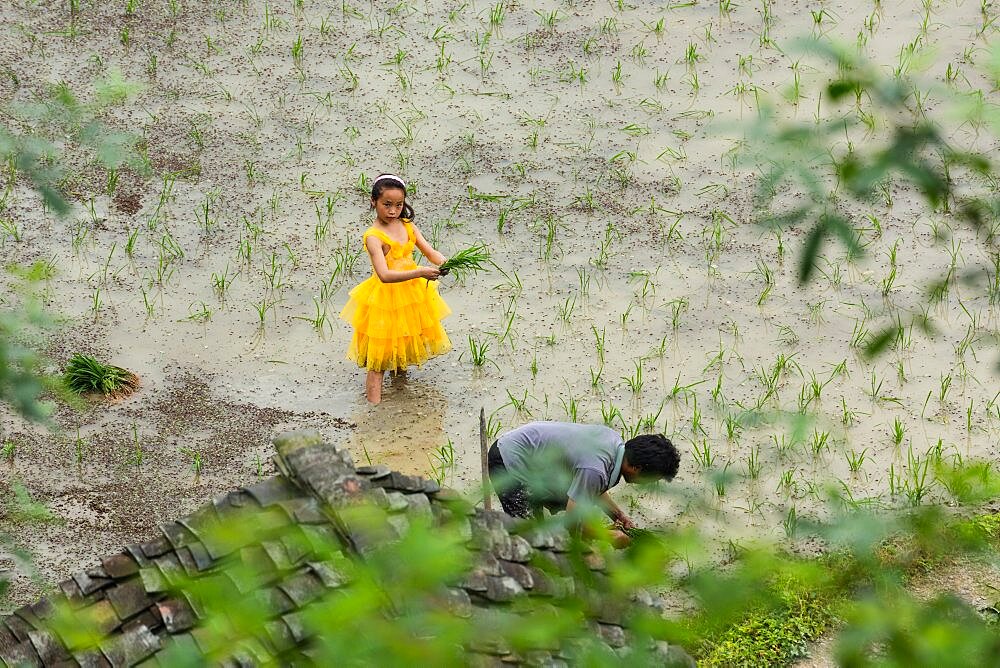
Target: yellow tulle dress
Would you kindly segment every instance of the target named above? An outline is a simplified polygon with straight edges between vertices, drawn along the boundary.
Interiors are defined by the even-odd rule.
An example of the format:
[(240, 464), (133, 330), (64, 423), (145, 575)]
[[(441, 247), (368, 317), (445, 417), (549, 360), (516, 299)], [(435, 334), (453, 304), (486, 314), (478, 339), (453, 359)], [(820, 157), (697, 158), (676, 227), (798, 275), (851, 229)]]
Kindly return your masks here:
[[(452, 312), (439, 294), (435, 282), (420, 278), (396, 283), (384, 283), (374, 274), (350, 291), (348, 301), (340, 314), (341, 318), (353, 325), (354, 331), (347, 353), (347, 358), (370, 371), (388, 371), (401, 370), (411, 365), (419, 365), (431, 357), (448, 351), (452, 345), (440, 321)], [(373, 234), (390, 247), (385, 259), (390, 270), (412, 270), (418, 266), (413, 258), (415, 236), (412, 224), (404, 220), (407, 237), (406, 243), (399, 243), (373, 226), (362, 235), (364, 244)]]

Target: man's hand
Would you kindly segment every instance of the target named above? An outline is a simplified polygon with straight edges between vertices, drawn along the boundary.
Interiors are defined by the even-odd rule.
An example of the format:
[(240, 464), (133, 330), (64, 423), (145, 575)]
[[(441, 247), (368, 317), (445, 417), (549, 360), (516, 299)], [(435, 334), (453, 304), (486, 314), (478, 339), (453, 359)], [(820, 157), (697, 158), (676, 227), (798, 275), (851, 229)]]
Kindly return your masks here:
[(614, 547), (618, 549), (622, 549), (627, 547), (631, 544), (631, 539), (627, 534), (620, 530), (613, 530), (610, 531), (611, 541)]
[(616, 526), (622, 529), (629, 529), (636, 528), (635, 523), (623, 512), (619, 510), (612, 518)]

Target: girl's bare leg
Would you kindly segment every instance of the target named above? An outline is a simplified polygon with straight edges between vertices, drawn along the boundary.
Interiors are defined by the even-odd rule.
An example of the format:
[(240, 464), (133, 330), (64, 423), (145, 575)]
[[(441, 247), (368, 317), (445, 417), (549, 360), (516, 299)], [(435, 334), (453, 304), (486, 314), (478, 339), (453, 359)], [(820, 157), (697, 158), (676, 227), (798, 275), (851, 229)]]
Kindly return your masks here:
[(381, 400), (384, 372), (378, 371), (368, 371), (366, 377), (366, 397), (369, 402), (373, 404), (379, 404)]

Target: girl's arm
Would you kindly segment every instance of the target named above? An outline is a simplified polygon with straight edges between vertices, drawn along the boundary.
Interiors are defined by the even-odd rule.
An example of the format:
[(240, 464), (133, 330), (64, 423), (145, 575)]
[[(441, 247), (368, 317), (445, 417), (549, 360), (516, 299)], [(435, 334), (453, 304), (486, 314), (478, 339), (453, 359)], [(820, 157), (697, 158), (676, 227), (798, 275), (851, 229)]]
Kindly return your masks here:
[(403, 271), (389, 269), (382, 248), (383, 242), (376, 235), (370, 235), (366, 241), (366, 248), (370, 256), (374, 272), (383, 283), (395, 283), (420, 278), (435, 280), (440, 276), (440, 270), (436, 267), (417, 267), (416, 269)]
[(420, 232), (418, 228), (414, 225), (413, 227), (416, 245), (421, 252), (429, 261), (435, 265), (441, 265), (447, 260), (443, 255), (432, 247), (425, 239)]

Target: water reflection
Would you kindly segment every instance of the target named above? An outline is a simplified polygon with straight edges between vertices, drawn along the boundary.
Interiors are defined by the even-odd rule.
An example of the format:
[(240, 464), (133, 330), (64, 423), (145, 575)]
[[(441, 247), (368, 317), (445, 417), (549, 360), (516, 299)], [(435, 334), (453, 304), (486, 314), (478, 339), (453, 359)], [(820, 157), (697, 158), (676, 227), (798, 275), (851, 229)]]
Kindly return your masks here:
[(432, 459), (436, 465), (435, 453), (449, 441), (444, 430), (444, 416), (447, 405), (445, 396), (431, 385), (402, 375), (390, 376), (383, 393), (382, 403), (374, 407), (366, 403), (359, 407), (353, 420), (358, 425), (347, 443), (357, 465), (384, 464), (400, 472), (431, 477)]

